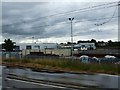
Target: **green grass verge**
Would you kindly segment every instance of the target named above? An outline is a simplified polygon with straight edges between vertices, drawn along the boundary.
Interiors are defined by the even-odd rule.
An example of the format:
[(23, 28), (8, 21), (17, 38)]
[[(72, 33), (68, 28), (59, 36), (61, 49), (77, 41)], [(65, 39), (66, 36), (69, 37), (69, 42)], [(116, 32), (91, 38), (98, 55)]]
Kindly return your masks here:
[[(7, 63), (8, 65), (8, 63), (13, 65), (17, 64), (19, 65), (23, 65), (28, 67), (39, 68), (37, 69), (42, 68), (39, 66), (49, 67), (46, 69), (53, 69), (54, 67), (54, 71), (56, 68), (56, 70), (60, 69), (58, 70), (68, 71), (66, 70), (71, 71), (83, 72), (94, 73), (100, 73), (115, 74), (120, 75), (119, 66), (120, 65), (110, 64), (96, 64), (90, 63), (88, 64), (82, 63), (78, 60), (73, 60), (73, 61), (69, 59), (53, 58), (42, 58), (40, 59), (19, 59), (21, 60), (15, 59), (3, 59), (3, 63)], [(28, 64), (30, 65), (27, 65)]]

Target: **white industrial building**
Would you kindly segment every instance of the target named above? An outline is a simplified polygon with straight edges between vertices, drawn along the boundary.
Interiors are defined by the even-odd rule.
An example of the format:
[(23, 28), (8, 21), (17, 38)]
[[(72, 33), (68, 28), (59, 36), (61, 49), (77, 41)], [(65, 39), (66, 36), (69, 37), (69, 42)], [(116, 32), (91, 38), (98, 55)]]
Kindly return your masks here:
[(58, 45), (57, 43), (17, 43), (15, 49), (16, 50), (20, 50), (33, 49), (38, 49), (36, 50), (41, 49), (55, 49), (59, 46)]
[(83, 50), (96, 49), (95, 43), (81, 43), (74, 45), (74, 48), (82, 50)]
[(18, 51), (20, 50), (20, 54), (24, 56), (27, 55), (31, 54), (29, 53), (32, 52), (43, 52), (45, 54), (52, 54), (62, 56), (70, 56), (71, 52), (71, 49), (61, 49), (59, 48), (59, 44), (55, 43), (20, 43), (16, 44), (15, 50)]
[[(17, 43), (15, 49), (15, 50), (19, 50), (32, 49), (58, 49), (56, 48), (60, 47), (60, 45), (56, 43)], [(95, 43), (78, 43), (80, 44), (75, 44), (74, 47), (74, 49), (87, 50), (92, 49), (96, 49)], [(66, 47), (71, 48), (71, 46), (63, 46)], [(61, 47), (63, 47), (62, 45)]]
[[(17, 43), (15, 49), (17, 51), (21, 51), (22, 55), (27, 55), (31, 53), (29, 52), (40, 52), (40, 51), (44, 53), (45, 54), (53, 54), (61, 56), (70, 56), (71, 54), (71, 46), (67, 46), (67, 48), (62, 48), (59, 44), (55, 43)], [(87, 50), (91, 48), (94, 49), (96, 48), (94, 43), (78, 43), (80, 44), (75, 44), (74, 47), (74, 52), (72, 53), (77, 54), (79, 49), (83, 50)]]

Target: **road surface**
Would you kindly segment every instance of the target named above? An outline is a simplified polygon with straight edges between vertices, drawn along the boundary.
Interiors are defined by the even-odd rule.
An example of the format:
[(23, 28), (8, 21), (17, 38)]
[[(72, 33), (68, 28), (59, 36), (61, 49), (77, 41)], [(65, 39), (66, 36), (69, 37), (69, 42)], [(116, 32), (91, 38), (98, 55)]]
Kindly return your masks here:
[[(3, 86), (5, 87), (2, 87), (6, 89), (4, 90), (11, 90), (9, 89), (14, 90), (12, 89), (17, 90), (30, 89), (47, 89), (52, 88), (50, 89), (55, 89), (60, 90), (58, 89), (63, 90), (70, 90), (70, 88), (63, 87), (61, 86), (57, 86), (46, 84), (39, 83), (31, 82), (20, 80), (7, 78), (5, 81)], [(73, 90), (73, 89), (72, 88), (72, 90)]]
[[(119, 79), (120, 77), (115, 75), (97, 74), (88, 75), (86, 74), (79, 74), (63, 73), (59, 73), (37, 72), (30, 70), (32, 69), (23, 68), (25, 69), (15, 68), (6, 68), (1, 71), (3, 71), (2, 75), (3, 81), (2, 80), (3, 87), (7, 87), (7, 89), (11, 89), (12, 90), (14, 89), (19, 90), (31, 88), (39, 88), (37, 89), (43, 88), (41, 89), (46, 88), (50, 89), (49, 88), (60, 90), (75, 90), (73, 89), (82, 90), (100, 90), (100, 88), (104, 89), (105, 88), (110, 88), (106, 90), (112, 89), (119, 90), (118, 88), (119, 86)], [(90, 87), (85, 87), (88, 86)], [(96, 87), (98, 88), (95, 88)]]

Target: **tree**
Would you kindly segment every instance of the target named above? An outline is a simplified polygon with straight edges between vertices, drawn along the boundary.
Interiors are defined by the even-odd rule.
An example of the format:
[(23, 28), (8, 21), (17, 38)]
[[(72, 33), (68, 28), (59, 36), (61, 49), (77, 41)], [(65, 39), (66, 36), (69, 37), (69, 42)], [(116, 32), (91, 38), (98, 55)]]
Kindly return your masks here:
[(4, 41), (3, 48), (7, 51), (13, 51), (13, 50), (15, 46), (14, 44), (16, 43), (14, 42), (13, 41), (9, 39), (5, 39)]
[(67, 42), (67, 45), (70, 45), (71, 43), (72, 42)]
[(109, 40), (108, 42), (108, 46), (113, 46), (113, 44), (112, 40)]
[(91, 43), (95, 43), (95, 46), (97, 46), (97, 41), (95, 39), (91, 39), (90, 43), (91, 41)]
[(112, 42), (112, 40), (109, 40), (108, 43), (111, 44)]
[(95, 39), (91, 39), (91, 42), (96, 43), (97, 41)]

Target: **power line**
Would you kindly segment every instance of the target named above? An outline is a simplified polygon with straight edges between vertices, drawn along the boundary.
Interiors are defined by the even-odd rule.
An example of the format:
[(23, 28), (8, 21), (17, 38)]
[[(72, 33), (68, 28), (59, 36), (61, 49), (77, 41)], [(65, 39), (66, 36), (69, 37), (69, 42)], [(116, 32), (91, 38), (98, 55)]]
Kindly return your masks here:
[(111, 18), (108, 19), (108, 20), (98, 24), (94, 24), (94, 25), (99, 26), (101, 26), (105, 24), (110, 22), (115, 15), (117, 8), (118, 7), (116, 7)]
[[(52, 14), (54, 15), (45, 16), (34, 19), (26, 21), (18, 22), (6, 25), (2, 25), (5, 26), (10, 26), (15, 24), (28, 23), (33, 22), (40, 19), (45, 18), (56, 16), (67, 15), (67, 14), (81, 12), (79, 11), (84, 12), (89, 11), (89, 9), (95, 10), (98, 9), (106, 8), (110, 8), (111, 7), (118, 6), (118, 4), (117, 5), (112, 5), (116, 3), (119, 3), (117, 2), (111, 2), (113, 3), (109, 3), (98, 5), (93, 6), (89, 7), (76, 10), (66, 12), (62, 13)], [(113, 6), (109, 6), (107, 5), (109, 5)], [(108, 6), (106, 7), (104, 6)], [(85, 10), (87, 11), (84, 11)], [(95, 9), (95, 8), (96, 8), (96, 9)]]
[[(92, 34), (96, 32), (102, 32), (104, 30), (104, 31), (107, 30), (111, 30), (109, 31), (114, 30), (120, 30), (120, 29), (101, 29), (103, 30), (101, 31), (94, 30), (82, 32), (78, 32), (75, 34), (74, 35), (74, 36), (78, 36), (78, 34), (82, 34), (84, 33), (90, 34), (91, 32)], [(86, 34), (84, 34), (84, 35), (85, 35)]]
[(107, 23), (109, 23), (115, 15), (117, 8), (118, 7), (116, 7), (114, 12), (112, 16), (108, 21), (104, 22), (104, 24)]
[[(38, 29), (42, 27), (47, 27), (52, 26), (65, 24), (69, 24), (69, 22), (61, 22), (63, 23), (58, 23), (51, 25), (44, 25), (37, 27), (32, 27), (29, 29), (34, 29), (38, 28)], [(94, 19), (90, 19), (85, 21), (81, 20), (73, 22), (75, 23), (84, 22), (90, 22), (90, 21), (103, 20), (108, 19), (112, 17), (107, 17), (105, 18)], [(115, 18), (116, 18), (120, 17), (120, 16), (115, 16), (111, 18)], [(20, 28), (21, 29), (16, 29), (19, 30), (24, 30)]]
[(100, 29), (100, 26), (106, 25), (105, 24), (110, 22), (115, 15), (117, 8), (118, 7), (116, 7), (111, 18), (108, 19), (108, 20), (101, 23), (93, 24), (98, 27), (98, 31), (102, 31)]
[[(112, 17), (107, 17), (105, 18), (94, 19), (90, 19), (85, 21), (77, 21), (74, 23), (83, 22), (90, 21), (101, 20), (108, 19)], [(112, 18), (116, 18), (120, 17), (120, 16), (116, 16)]]
[[(112, 18), (110, 17), (106, 17), (106, 18), (92, 19), (90, 19), (85, 21), (79, 20), (74, 22), (74, 23), (85, 22), (91, 21), (102, 20)], [(68, 24), (70, 22), (61, 22), (63, 23), (58, 23), (51, 25), (42, 25), (38, 27), (32, 27), (30, 28), (35, 28), (46, 27), (58, 25), (64, 24)], [(114, 16), (116, 17), (111, 17), (113, 18), (117, 18), (120, 17), (120, 16)]]

